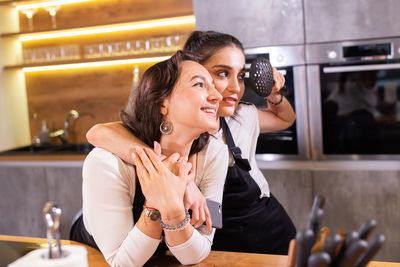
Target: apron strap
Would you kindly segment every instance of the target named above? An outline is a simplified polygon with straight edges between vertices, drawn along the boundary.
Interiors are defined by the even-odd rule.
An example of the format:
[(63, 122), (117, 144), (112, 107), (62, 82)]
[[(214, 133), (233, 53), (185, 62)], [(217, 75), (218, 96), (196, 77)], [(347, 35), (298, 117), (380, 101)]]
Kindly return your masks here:
[(235, 145), (234, 141), (229, 128), (226, 122), (224, 117), (220, 117), (220, 121), (223, 132), (225, 136), (228, 147), (234, 159), (235, 163), (236, 164), (242, 169), (246, 171), (250, 171), (251, 167), (248, 160), (242, 158), (240, 148)]

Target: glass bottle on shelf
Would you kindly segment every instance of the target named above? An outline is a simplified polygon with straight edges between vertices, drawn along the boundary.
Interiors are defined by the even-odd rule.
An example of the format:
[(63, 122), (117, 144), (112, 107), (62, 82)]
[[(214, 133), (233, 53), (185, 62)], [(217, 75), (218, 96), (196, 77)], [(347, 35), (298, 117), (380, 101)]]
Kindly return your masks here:
[(56, 15), (59, 9), (60, 9), (60, 5), (55, 5), (57, 6), (52, 6), (44, 7), (44, 9), (48, 12), (51, 17), (51, 19), (52, 29), (56, 29), (57, 28), (56, 19)]
[(28, 21), (28, 25), (29, 31), (33, 31), (33, 17), (36, 13), (38, 9), (36, 8), (31, 8), (29, 9), (22, 9), (21, 12), (22, 13), (27, 17)]

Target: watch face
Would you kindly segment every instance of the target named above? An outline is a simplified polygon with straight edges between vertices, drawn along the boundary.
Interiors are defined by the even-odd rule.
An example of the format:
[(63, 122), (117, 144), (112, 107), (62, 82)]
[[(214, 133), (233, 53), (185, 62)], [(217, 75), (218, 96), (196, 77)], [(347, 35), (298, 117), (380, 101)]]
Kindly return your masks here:
[(159, 219), (160, 218), (160, 214), (159, 211), (154, 210), (150, 212), (150, 216), (149, 216), (152, 221), (155, 221)]

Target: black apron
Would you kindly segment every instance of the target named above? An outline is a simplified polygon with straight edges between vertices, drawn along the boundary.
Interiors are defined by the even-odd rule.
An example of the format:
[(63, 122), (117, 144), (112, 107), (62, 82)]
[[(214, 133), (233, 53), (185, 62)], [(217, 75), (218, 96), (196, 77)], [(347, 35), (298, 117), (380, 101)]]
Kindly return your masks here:
[[(72, 225), (70, 231), (70, 240), (77, 241), (88, 245), (97, 249), (99, 249), (96, 244), (92, 236), (89, 234), (84, 225), (83, 219), (83, 215), (80, 215), (76, 221)], [(132, 211), (135, 224), (139, 219), (143, 210), (143, 207), (145, 199), (139, 182), (137, 179)], [(165, 253), (168, 249), (165, 242), (161, 242), (155, 253), (156, 254), (161, 254)]]
[(230, 151), (234, 159), (234, 165), (228, 168), (224, 189), (222, 208), (223, 220), (223, 228), (216, 231), (212, 248), (214, 250), (256, 253), (275, 254), (287, 255), (289, 243), (291, 239), (295, 238), (296, 230), (291, 220), (284, 209), (274, 196), (260, 198), (261, 192), (259, 187), (249, 173), (251, 169), (248, 160), (241, 157), (241, 151), (239, 147), (236, 147), (230, 131), (225, 119), (221, 116), (220, 121)]

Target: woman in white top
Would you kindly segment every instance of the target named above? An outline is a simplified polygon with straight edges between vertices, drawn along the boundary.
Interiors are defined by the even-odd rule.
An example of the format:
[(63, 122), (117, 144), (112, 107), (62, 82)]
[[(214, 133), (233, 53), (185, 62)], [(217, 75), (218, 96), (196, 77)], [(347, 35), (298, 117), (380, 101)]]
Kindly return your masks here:
[[(270, 192), (267, 181), (257, 166), (255, 159), (255, 151), (258, 134), (286, 129), (292, 125), (296, 116), (289, 102), (279, 91), (283, 86), (285, 81), (283, 76), (274, 67), (274, 87), (270, 96), (265, 99), (269, 104), (268, 110), (260, 110), (249, 104), (238, 104), (244, 92), (245, 60), (243, 45), (236, 38), (230, 35), (211, 31), (194, 31), (184, 45), (184, 51), (191, 53), (197, 57), (199, 61), (210, 73), (214, 80), (216, 88), (222, 95), (223, 99), (218, 110), (218, 115), (226, 118), (226, 122), (234, 141), (234, 145), (240, 148), (242, 158), (249, 160), (237, 169), (239, 158), (233, 159), (233, 153), (229, 153), (231, 157), (224, 162), (224, 167), (228, 173), (224, 190), (223, 213), (224, 222), (223, 229), (217, 231), (216, 238), (212, 249), (235, 251), (282, 254), (287, 253), (288, 246), (290, 239), (295, 237), (295, 229), (290, 219), (283, 208)], [(93, 144), (110, 150), (133, 163), (129, 158), (129, 147), (140, 143), (117, 123), (112, 123), (94, 126), (87, 134), (88, 140)], [(221, 140), (225, 142), (227, 133), (219, 128), (210, 139), (209, 150)], [(238, 187), (231, 180), (232, 173), (241, 172), (234, 179), (251, 182), (250, 184), (238, 183), (245, 186)], [(192, 190), (191, 194), (193, 198), (201, 199), (201, 195)], [(200, 209), (198, 214), (207, 214)], [(207, 218), (199, 216), (201, 222)], [(187, 206), (194, 205), (190, 202)]]
[[(214, 157), (205, 157), (208, 132), (217, 127), (216, 113), (221, 97), (214, 87), (212, 78), (206, 69), (181, 52), (179, 52), (167, 60), (156, 64), (146, 71), (125, 110), (121, 114), (124, 126), (141, 139), (144, 143), (169, 156), (168, 162), (162, 162), (151, 149), (135, 147), (132, 157), (136, 167), (128, 164), (114, 154), (100, 148), (96, 148), (90, 152), (84, 163), (83, 170), (83, 215), (71, 228), (71, 239), (86, 243), (100, 249), (108, 263), (113, 266), (142, 266), (155, 252), (161, 241), (163, 232), (167, 246), (182, 264), (195, 264), (208, 256), (215, 231), (202, 226), (196, 229), (189, 224), (190, 216), (184, 205), (184, 195), (188, 183), (192, 181), (191, 164), (186, 162), (189, 155), (199, 153), (199, 165), (206, 164), (214, 174), (220, 170), (218, 158), (226, 158), (226, 152), (222, 145), (213, 152)], [(224, 169), (218, 180), (206, 175), (198, 184), (206, 198), (221, 202), (224, 180)]]

